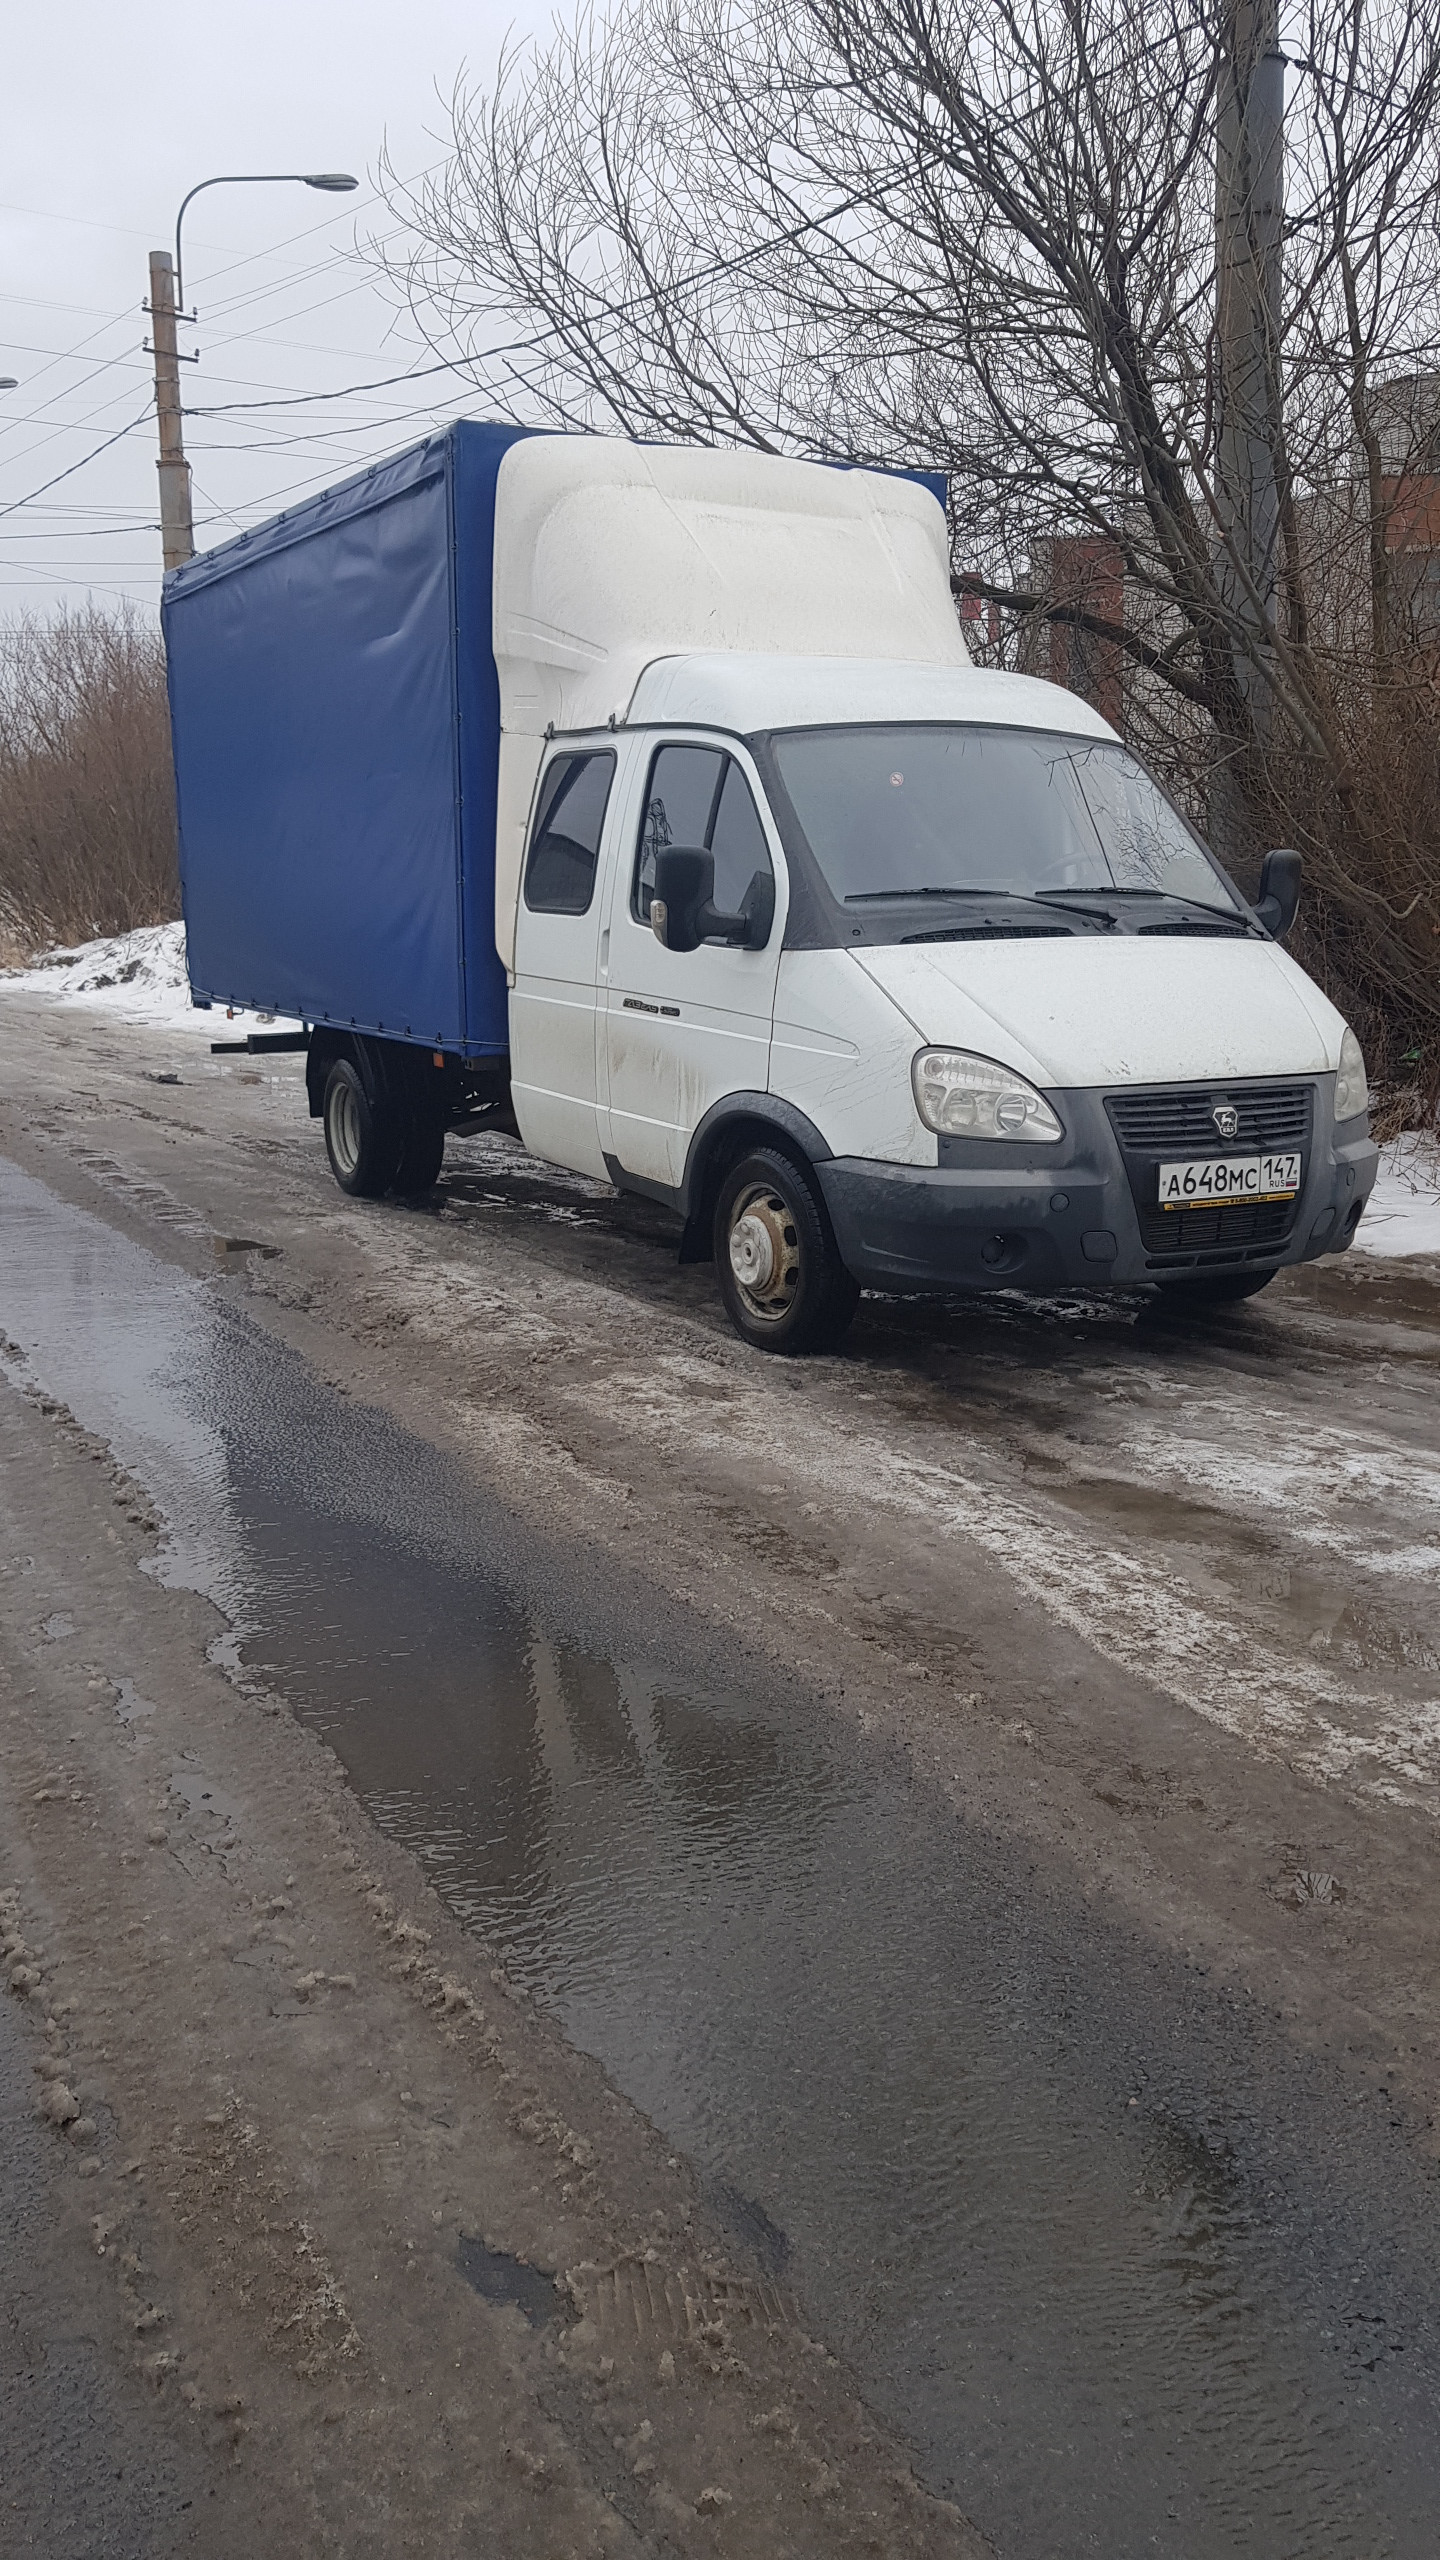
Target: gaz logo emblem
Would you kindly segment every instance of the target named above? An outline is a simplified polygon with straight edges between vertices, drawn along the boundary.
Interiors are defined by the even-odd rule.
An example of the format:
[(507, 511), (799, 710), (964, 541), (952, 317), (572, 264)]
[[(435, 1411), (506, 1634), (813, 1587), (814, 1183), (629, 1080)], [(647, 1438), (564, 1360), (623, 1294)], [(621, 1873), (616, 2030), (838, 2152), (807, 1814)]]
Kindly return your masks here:
[(1228, 1104), (1216, 1104), (1212, 1110), (1212, 1118), (1218, 1134), (1224, 1139), (1232, 1139), (1237, 1136), (1239, 1128), (1239, 1114), (1237, 1108)]

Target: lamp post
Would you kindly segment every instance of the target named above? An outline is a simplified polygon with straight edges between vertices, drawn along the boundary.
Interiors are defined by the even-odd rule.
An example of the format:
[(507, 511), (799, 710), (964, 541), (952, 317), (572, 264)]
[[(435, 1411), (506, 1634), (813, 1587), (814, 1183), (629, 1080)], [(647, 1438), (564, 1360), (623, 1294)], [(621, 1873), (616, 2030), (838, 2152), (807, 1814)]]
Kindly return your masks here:
[(159, 433), (159, 472), (163, 565), (167, 571), (194, 557), (190, 471), (184, 455), (176, 321), (195, 316), (184, 312), (181, 258), (181, 232), (185, 211), (196, 195), (211, 186), (245, 184), (298, 183), (324, 192), (350, 192), (359, 181), (347, 172), (226, 174), (199, 182), (183, 199), (177, 216), (173, 262), (168, 250), (149, 253), (149, 275), (156, 404)]

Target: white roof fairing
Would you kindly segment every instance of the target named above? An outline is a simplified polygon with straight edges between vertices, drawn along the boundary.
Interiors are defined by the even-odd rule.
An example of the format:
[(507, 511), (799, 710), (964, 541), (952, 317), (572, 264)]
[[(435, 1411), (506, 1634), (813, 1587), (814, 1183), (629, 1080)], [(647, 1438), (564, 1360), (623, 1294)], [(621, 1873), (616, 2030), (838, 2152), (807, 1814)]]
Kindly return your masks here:
[(898, 660), (699, 652), (654, 660), (641, 673), (627, 708), (627, 722), (708, 725), (745, 735), (758, 730), (816, 727), (836, 724), (927, 722), (988, 723), (1112, 740), (1116, 733), (1092, 706), (1067, 689), (1042, 679), (962, 665), (913, 664)]
[(523, 837), (546, 730), (584, 730), (625, 718), (644, 669), (691, 655), (899, 662), (961, 672), (970, 665), (951, 597), (945, 515), (931, 492), (913, 480), (740, 451), (648, 446), (590, 436), (540, 436), (514, 444), (501, 463), (497, 485), (493, 586), (493, 644), (500, 682), (502, 732), (497, 820), (496, 937), (501, 957), (511, 964)]

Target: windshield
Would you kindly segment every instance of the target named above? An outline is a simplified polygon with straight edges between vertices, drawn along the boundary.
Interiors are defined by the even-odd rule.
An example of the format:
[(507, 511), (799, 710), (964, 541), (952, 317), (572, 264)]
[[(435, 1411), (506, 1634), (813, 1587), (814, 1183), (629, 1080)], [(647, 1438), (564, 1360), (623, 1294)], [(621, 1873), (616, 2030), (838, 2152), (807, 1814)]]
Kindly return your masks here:
[(1136, 760), (1117, 743), (1005, 727), (877, 725), (777, 733), (771, 745), (786, 792), (831, 894), (839, 903), (984, 890), (1022, 896), (1084, 891), (1162, 894), (1240, 912), (1228, 887), (1195, 836)]

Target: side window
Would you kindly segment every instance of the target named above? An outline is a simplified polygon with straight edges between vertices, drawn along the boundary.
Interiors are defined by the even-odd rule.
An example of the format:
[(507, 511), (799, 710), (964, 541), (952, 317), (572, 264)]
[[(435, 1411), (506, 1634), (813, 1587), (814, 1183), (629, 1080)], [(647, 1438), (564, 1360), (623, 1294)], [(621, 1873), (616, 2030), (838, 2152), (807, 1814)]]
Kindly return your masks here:
[(588, 911), (593, 894), (602, 828), (615, 768), (614, 753), (606, 751), (560, 756), (550, 765), (543, 778), (524, 876), (524, 902), (531, 911), (579, 916)]
[(649, 922), (656, 849), (673, 844), (710, 849), (715, 863), (714, 904), (724, 912), (739, 912), (754, 881), (773, 882), (773, 869), (760, 818), (745, 773), (733, 758), (716, 749), (674, 745), (660, 748), (653, 759), (636, 855), (631, 902), (632, 913), (640, 922)]
[(769, 882), (774, 878), (770, 856), (756, 804), (742, 768), (729, 758), (710, 840), (715, 866), (714, 905), (724, 913), (740, 912), (755, 881)]
[(656, 850), (668, 846), (706, 847), (728, 759), (718, 750), (674, 745), (660, 748), (653, 758), (637, 850), (631, 902), (632, 912), (639, 921), (649, 923)]

